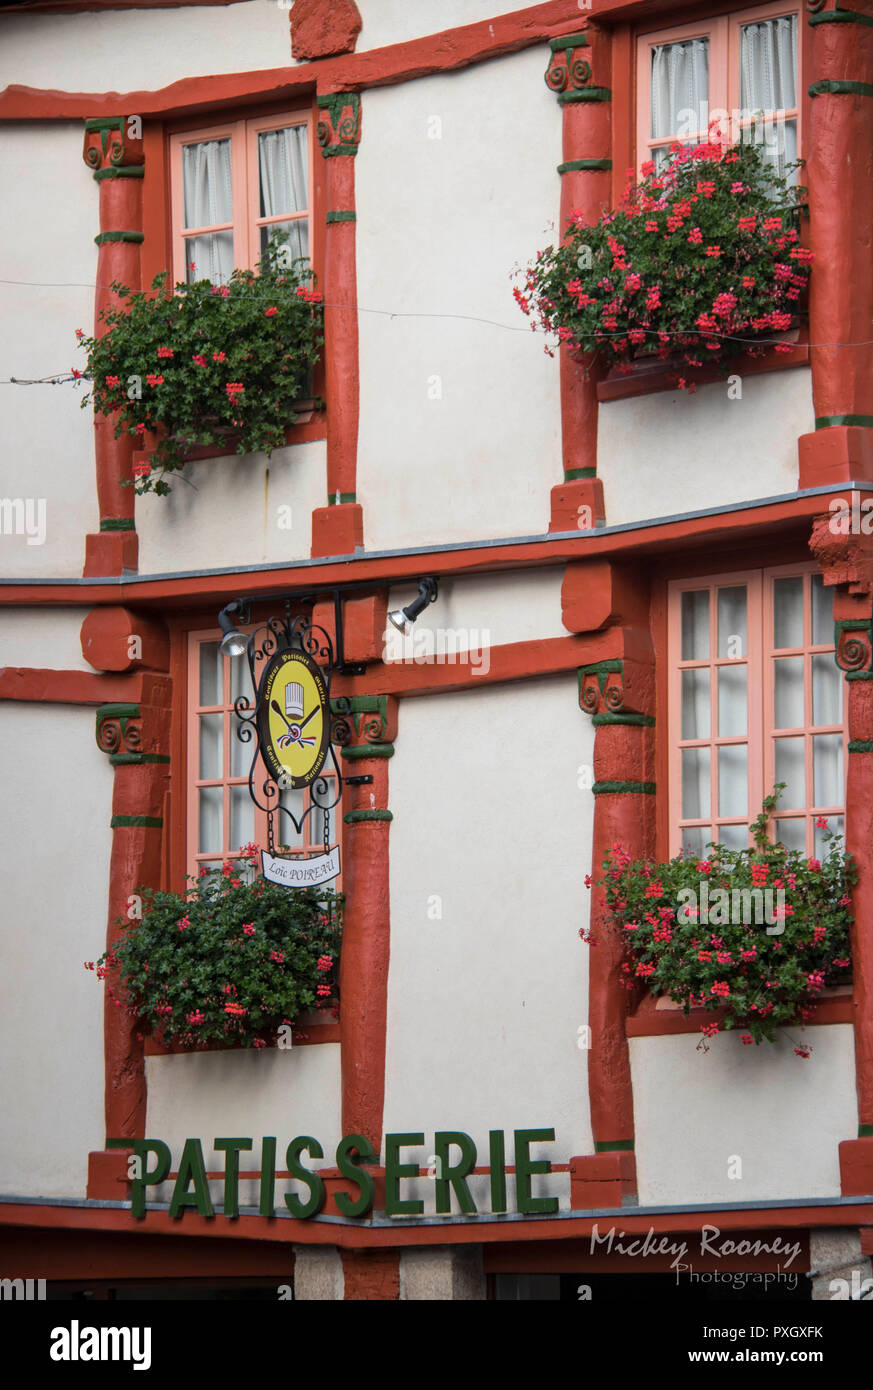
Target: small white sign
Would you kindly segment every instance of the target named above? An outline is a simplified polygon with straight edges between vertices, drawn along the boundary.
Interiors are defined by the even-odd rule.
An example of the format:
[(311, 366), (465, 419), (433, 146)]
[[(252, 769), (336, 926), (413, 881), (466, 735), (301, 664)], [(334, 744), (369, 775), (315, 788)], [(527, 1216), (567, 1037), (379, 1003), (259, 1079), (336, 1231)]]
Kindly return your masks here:
[(290, 887), (314, 887), (336, 878), (340, 873), (340, 849), (336, 847), (328, 853), (314, 858), (294, 860), (272, 856), (262, 849), (262, 871), (265, 878), (271, 882)]

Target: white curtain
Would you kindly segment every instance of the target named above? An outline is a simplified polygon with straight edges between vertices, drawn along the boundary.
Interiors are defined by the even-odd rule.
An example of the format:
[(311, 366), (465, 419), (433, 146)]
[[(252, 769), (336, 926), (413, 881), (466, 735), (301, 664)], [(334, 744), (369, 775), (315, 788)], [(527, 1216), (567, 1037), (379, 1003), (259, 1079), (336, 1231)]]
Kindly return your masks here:
[(761, 144), (766, 158), (781, 178), (787, 165), (797, 157), (797, 130), (796, 119), (777, 124), (766, 116), (779, 111), (797, 108), (797, 16), (788, 16), (741, 26), (741, 106), (744, 119), (760, 111), (765, 113), (765, 121), (748, 129), (745, 138)]
[(709, 77), (709, 39), (701, 38), (681, 42), (658, 45), (651, 52), (651, 139), (659, 139), (674, 135), (689, 135), (706, 131), (708, 123)]
[[(261, 132), (258, 137), (258, 149), (260, 184), (260, 217), (268, 217), (308, 210), (308, 177), (307, 126), (298, 125), (272, 131)], [(274, 229), (288, 232), (287, 252), (290, 259), (308, 255), (308, 219), (304, 217), (292, 221), (276, 223), (261, 228), (261, 252)]]
[[(233, 222), (231, 143), (229, 139), (197, 142), (183, 147), (183, 186), (185, 227), (200, 227)], [(232, 230), (186, 238), (186, 276), (189, 283), (195, 280), (208, 279), (217, 285), (226, 283), (233, 269), (234, 251)]]

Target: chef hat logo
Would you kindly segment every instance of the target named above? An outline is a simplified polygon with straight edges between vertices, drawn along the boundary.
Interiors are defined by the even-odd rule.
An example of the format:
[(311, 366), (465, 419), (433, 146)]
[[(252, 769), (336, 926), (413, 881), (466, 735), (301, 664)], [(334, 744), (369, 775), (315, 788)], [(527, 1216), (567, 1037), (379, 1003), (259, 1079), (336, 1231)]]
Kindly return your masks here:
[(304, 696), (302, 684), (295, 682), (289, 682), (285, 689), (285, 713), (287, 717), (302, 718), (304, 709)]

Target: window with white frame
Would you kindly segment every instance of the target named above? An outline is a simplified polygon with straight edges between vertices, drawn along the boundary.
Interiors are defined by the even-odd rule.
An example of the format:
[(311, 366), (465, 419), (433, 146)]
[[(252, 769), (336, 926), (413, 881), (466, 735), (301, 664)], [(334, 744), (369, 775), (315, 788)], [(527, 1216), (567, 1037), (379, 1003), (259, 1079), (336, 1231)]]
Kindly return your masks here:
[(637, 42), (637, 164), (651, 159), (658, 166), (667, 156), (671, 143), (694, 144), (705, 138), (712, 123), (717, 123), (723, 139), (756, 141), (780, 176), (800, 153), (799, 62), (799, 15), (796, 7), (774, 4), (640, 35)]
[(825, 828), (843, 831), (845, 795), (846, 695), (835, 657), (832, 597), (819, 572), (801, 565), (671, 583), (669, 590), (668, 645), (671, 684), (669, 710), (671, 855), (685, 849), (701, 855), (710, 840), (737, 849), (749, 844), (748, 826), (777, 782), (786, 784), (774, 815), (774, 836), (789, 848), (821, 855)]

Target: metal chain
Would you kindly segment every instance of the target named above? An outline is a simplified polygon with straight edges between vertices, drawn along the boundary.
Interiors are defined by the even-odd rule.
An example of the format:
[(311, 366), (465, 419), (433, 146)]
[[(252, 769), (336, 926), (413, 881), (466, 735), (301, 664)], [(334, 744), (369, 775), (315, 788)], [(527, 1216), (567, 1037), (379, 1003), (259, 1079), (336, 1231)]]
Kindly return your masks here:
[(330, 820), (329, 809), (325, 807), (323, 814), (323, 826), (324, 848), (326, 855), (330, 851)]
[(275, 854), (274, 829), (274, 810), (270, 809), (267, 813), (267, 828), (268, 850), (271, 856)]

